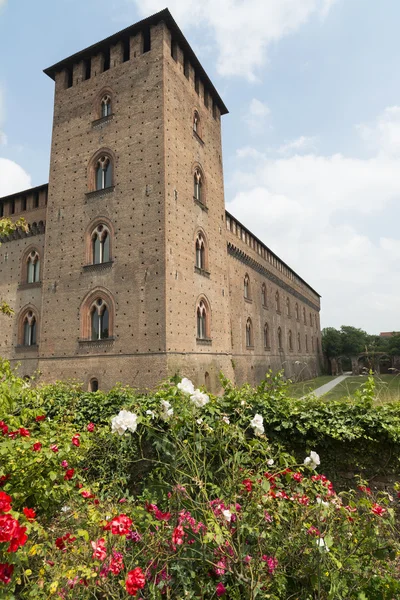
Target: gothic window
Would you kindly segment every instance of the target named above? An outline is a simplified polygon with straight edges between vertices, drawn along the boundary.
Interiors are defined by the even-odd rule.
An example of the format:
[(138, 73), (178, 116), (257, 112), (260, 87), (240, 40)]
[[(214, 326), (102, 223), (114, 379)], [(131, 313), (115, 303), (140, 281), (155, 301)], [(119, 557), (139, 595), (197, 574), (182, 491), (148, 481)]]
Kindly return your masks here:
[(276, 311), (276, 312), (280, 313), (280, 301), (279, 292), (277, 291), (275, 295)]
[(97, 392), (99, 388), (98, 380), (96, 378), (92, 378), (89, 383), (89, 391), (93, 392)]
[(201, 299), (197, 307), (197, 339), (202, 340), (209, 339), (210, 337), (209, 311), (208, 306), (205, 300)]
[(307, 353), (308, 351), (308, 337), (306, 333), (305, 338), (305, 347)]
[(309, 314), (310, 320), (310, 325), (312, 328), (313, 324), (312, 314), (310, 311), (310, 316)]
[(297, 348), (300, 353), (301, 351), (301, 337), (299, 332), (297, 335), (297, 344), (298, 348)]
[(290, 304), (290, 300), (287, 296), (286, 303), (286, 308), (287, 316), (290, 317), (291, 315)]
[(37, 321), (34, 313), (32, 310), (28, 310), (24, 315), (22, 321), (22, 337), (21, 341), (23, 346), (33, 346), (37, 344)]
[(293, 343), (292, 332), (293, 331), (289, 330), (288, 335), (288, 342), (289, 350), (292, 351), (293, 351)]
[(204, 200), (203, 185), (203, 177), (201, 172), (199, 168), (196, 168), (194, 172), (194, 199), (198, 202), (205, 204)]
[(246, 273), (244, 280), (244, 297), (245, 299), (249, 299), (251, 298), (250, 289), (250, 282), (249, 277)]
[(312, 335), (311, 340), (312, 348), (312, 352), (314, 352), (314, 338)]
[(283, 348), (282, 343), (282, 331), (280, 327), (279, 326), (277, 331), (278, 339), (278, 348), (281, 350)]
[(101, 100), (101, 117), (106, 117), (111, 115), (112, 113), (111, 97), (109, 94), (105, 94)]
[(200, 117), (198, 112), (196, 111), (195, 110), (193, 117), (193, 130), (199, 137), (200, 135)]
[(110, 158), (107, 156), (101, 156), (98, 160), (96, 164), (95, 175), (95, 189), (100, 190), (108, 188), (112, 186), (112, 164)]
[(270, 347), (270, 340), (269, 327), (267, 323), (266, 323), (264, 327), (264, 346), (266, 349)]
[(195, 250), (196, 254), (196, 266), (198, 269), (205, 270), (207, 269), (207, 262), (206, 245), (204, 235), (199, 231), (196, 238)]
[(27, 283), (36, 283), (40, 281), (40, 258), (38, 252), (34, 250), (32, 250), (29, 255), (27, 261)]
[(110, 337), (109, 332), (109, 311), (106, 303), (102, 298), (98, 298), (92, 305), (90, 310), (91, 330), (91, 340), (97, 340), (106, 339)]
[(246, 347), (253, 347), (253, 338), (252, 323), (250, 318), (248, 318), (246, 324)]
[(303, 308), (303, 320), (305, 325), (307, 324), (306, 313), (306, 311), (304, 307)]
[(299, 307), (297, 302), (295, 305), (295, 312), (296, 320), (299, 320)]
[(99, 224), (96, 228), (92, 233), (91, 238), (92, 247), (91, 249), (92, 253), (91, 260), (92, 264), (97, 264), (106, 263), (110, 261), (110, 233), (107, 227), (103, 224)]
[(263, 284), (262, 287), (261, 292), (262, 306), (267, 307), (267, 289), (265, 284)]

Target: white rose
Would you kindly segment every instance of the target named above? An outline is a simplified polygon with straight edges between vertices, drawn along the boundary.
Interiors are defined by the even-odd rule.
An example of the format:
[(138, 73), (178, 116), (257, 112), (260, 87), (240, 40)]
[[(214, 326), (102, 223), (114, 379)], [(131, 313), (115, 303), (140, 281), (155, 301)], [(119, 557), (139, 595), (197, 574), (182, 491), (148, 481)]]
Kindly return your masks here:
[(329, 552), (329, 548), (327, 547), (325, 542), (323, 538), (318, 538), (320, 539), (316, 540), (317, 546), (322, 550), (326, 550), (324, 551)]
[(188, 379), (187, 378), (183, 378), (181, 382), (177, 385), (178, 389), (179, 389), (184, 392), (189, 394), (193, 394), (195, 390), (194, 391), (194, 386), (192, 382)]
[(123, 435), (128, 428), (133, 434), (137, 428), (137, 415), (126, 410), (122, 410), (119, 414), (112, 419), (112, 432), (121, 435)]
[(230, 424), (230, 420), (227, 416), (223, 416), (225, 417), (222, 417), (222, 421), (227, 424)]
[(268, 467), (269, 466), (273, 466), (274, 465), (274, 461), (273, 459), (269, 459), (267, 462)]
[(173, 414), (173, 409), (171, 405), (168, 401), (162, 400), (161, 399), (160, 405), (161, 403), (162, 411), (161, 418), (165, 421), (167, 421)]
[(227, 510), (223, 510), (222, 513), (224, 517), (227, 522), (230, 522), (232, 518), (232, 514), (229, 510), (225, 509)]
[(320, 465), (320, 459), (319, 455), (315, 452), (311, 450), (310, 455), (310, 456), (305, 458), (304, 463), (304, 465), (308, 466), (312, 469), (316, 469), (317, 466)]
[(329, 505), (329, 503), (325, 501), (323, 501), (319, 496), (316, 500), (317, 504), (322, 505), (320, 506), (328, 507)]
[(255, 435), (261, 436), (264, 433), (263, 418), (260, 414), (256, 414), (250, 423), (251, 426), (254, 430)]
[(191, 394), (190, 398), (191, 400), (195, 405), (196, 406), (200, 408), (204, 407), (209, 401), (209, 396), (206, 394), (197, 389)]
[(152, 420), (155, 416), (155, 413), (151, 410), (147, 410), (146, 413), (146, 414), (151, 416)]

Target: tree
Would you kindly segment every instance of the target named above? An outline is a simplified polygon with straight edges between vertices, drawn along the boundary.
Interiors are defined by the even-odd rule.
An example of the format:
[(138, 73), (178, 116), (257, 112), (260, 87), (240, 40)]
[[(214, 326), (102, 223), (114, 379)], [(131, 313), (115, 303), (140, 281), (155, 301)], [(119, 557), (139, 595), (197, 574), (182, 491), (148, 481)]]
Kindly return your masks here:
[(341, 334), (338, 330), (333, 327), (329, 327), (322, 330), (322, 347), (324, 352), (328, 358), (333, 358), (339, 356), (342, 352), (342, 343)]
[[(0, 240), (3, 236), (7, 236), (17, 229), (21, 229), (24, 231), (28, 231), (28, 226), (25, 220), (21, 218), (14, 222), (7, 218), (0, 218)], [(13, 309), (4, 301), (0, 299), (0, 314), (4, 314), (10, 316), (14, 313)]]
[(342, 326), (341, 329), (342, 353), (348, 356), (353, 356), (365, 351), (368, 345), (369, 337), (367, 333), (363, 330), (350, 326)]
[(387, 345), (388, 347), (388, 353), (392, 355), (393, 356), (399, 356), (400, 354), (400, 333), (394, 333), (394, 335), (388, 339)]

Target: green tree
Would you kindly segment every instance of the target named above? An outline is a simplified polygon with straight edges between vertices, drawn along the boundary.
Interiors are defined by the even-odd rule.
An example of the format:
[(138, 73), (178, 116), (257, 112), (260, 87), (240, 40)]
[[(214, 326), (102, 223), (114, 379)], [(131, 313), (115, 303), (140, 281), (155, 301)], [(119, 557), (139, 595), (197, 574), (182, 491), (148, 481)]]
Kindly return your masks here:
[(342, 326), (341, 331), (342, 353), (348, 356), (356, 355), (362, 352), (366, 351), (368, 345), (369, 337), (367, 333), (363, 330), (350, 326)]
[(399, 356), (400, 354), (400, 333), (395, 333), (392, 337), (387, 340), (388, 352), (390, 354), (393, 356)]
[(339, 356), (342, 352), (342, 340), (340, 331), (339, 331), (333, 327), (329, 327), (322, 330), (322, 347), (324, 352), (328, 358), (333, 358)]

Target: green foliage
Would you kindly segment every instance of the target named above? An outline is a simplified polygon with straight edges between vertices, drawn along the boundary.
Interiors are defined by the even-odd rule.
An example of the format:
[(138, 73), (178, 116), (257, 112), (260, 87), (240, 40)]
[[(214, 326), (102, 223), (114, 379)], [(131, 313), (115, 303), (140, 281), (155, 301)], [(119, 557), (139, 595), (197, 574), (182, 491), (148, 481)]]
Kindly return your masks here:
[[(317, 399), (297, 400), (288, 399), (288, 385), (280, 375), (269, 374), (259, 387), (236, 387), (223, 378), (224, 394), (199, 407), (172, 382), (164, 382), (155, 393), (145, 397), (120, 386), (108, 394), (83, 392), (76, 384), (60, 384), (34, 389), (16, 377), (6, 362), (0, 363), (0, 401), (9, 431), (0, 438), (0, 486), (12, 499), (12, 516), (25, 525), (22, 508), (35, 508), (38, 520), (27, 524), (28, 540), (16, 551), (8, 554), (6, 544), (0, 542), (0, 592), (16, 598), (120, 599), (128, 597), (125, 581), (129, 571), (140, 567), (146, 576), (145, 588), (136, 596), (150, 600), (167, 598), (216, 599), (217, 586), (225, 599), (314, 600), (391, 600), (400, 595), (397, 559), (400, 550), (396, 512), (399, 503), (385, 492), (373, 497), (367, 489), (335, 493), (332, 482), (302, 464), (308, 451), (319, 449), (323, 470), (332, 468), (339, 447), (353, 464), (359, 447), (365, 453), (372, 443), (380, 450), (389, 444), (396, 461), (400, 453), (400, 403), (379, 407), (374, 406), (374, 378), (370, 377), (354, 401), (326, 404)], [(123, 408), (136, 415), (137, 430), (120, 435), (111, 432), (110, 421)], [(122, 513), (129, 518), (129, 535), (113, 531), (111, 520)], [(1, 584), (1, 564), (16, 566), (11, 583)], [(256, 436), (251, 423), (256, 413), (262, 415), (265, 434)], [(124, 565), (118, 573), (109, 570), (116, 552), (121, 554)], [(65, 479), (64, 459), (75, 472), (71, 480)], [(93, 553), (100, 540), (104, 540), (105, 556)], [(31, 434), (8, 436), (8, 432), (24, 427)], [(166, 417), (161, 405), (167, 402), (174, 412)], [(79, 443), (71, 443), (79, 433)], [(41, 444), (36, 452), (32, 444)]]

